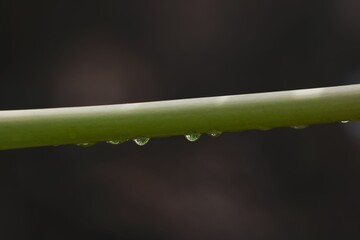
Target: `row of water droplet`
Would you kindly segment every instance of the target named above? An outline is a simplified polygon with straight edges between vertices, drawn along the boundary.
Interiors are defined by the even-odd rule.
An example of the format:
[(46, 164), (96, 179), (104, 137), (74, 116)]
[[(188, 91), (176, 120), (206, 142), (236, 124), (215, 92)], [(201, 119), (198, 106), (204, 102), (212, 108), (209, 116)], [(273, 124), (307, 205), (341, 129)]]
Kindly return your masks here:
[[(193, 142), (197, 141), (201, 136), (201, 134), (199, 133), (192, 133), (190, 134), (186, 134), (185, 137), (188, 141)], [(140, 138), (133, 139), (133, 140), (137, 145), (142, 146), (143, 146), (149, 142), (150, 138), (144, 137)], [(117, 139), (119, 140), (111, 140), (107, 141), (107, 143), (115, 145), (117, 145), (125, 142), (129, 140), (125, 139), (127, 140), (123, 140)], [(218, 137), (223, 133), (220, 131), (212, 131), (208, 133), (209, 136), (214, 137)], [(89, 147), (95, 144), (96, 143), (81, 143), (76, 145), (84, 147)], [(303, 129), (309, 126), (307, 125), (298, 125), (291, 127), (294, 129)], [(260, 127), (259, 126), (259, 130), (270, 130), (270, 128)], [(350, 122), (347, 120), (343, 120), (345, 121), (341, 121), (341, 123), (346, 123)]]
[[(188, 141), (193, 142), (197, 141), (200, 138), (201, 134), (199, 133), (192, 133), (190, 134), (186, 134), (185, 137)], [(150, 139), (151, 138), (144, 137), (142, 138), (137, 138), (132, 140), (137, 144), (137, 145), (142, 146), (148, 143)], [(117, 139), (119, 140), (110, 140), (105, 142), (107, 143), (117, 145), (125, 142), (129, 140), (123, 140)], [(223, 133), (219, 131), (213, 131), (208, 133), (208, 135), (212, 137), (218, 137)], [(96, 143), (79, 143), (81, 144), (77, 144), (77, 146), (85, 147), (89, 147), (94, 145)]]

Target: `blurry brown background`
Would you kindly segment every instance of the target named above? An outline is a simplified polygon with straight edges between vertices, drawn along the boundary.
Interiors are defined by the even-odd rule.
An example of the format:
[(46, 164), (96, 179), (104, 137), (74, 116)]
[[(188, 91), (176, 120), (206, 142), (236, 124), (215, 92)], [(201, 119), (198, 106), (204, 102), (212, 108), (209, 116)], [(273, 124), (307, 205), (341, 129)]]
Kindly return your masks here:
[[(225, 134), (215, 140), (204, 135), (197, 143), (191, 143), (180, 137), (153, 139), (143, 148), (131, 142), (116, 146), (101, 143), (89, 148), (70, 146), (52, 147), (4, 151), (0, 151), (0, 239), (9, 239), (176, 239), (360, 239), (360, 197), (359, 193), (360, 173), (360, 125), (355, 123), (343, 124), (337, 123), (309, 127), (303, 130), (281, 129)], [(360, 82), (360, 1), (354, 0), (272, 0), (242, 1), (238, 0), (88, 1), (5, 1), (0, 2), (0, 106), (1, 110), (124, 103), (329, 86)]]

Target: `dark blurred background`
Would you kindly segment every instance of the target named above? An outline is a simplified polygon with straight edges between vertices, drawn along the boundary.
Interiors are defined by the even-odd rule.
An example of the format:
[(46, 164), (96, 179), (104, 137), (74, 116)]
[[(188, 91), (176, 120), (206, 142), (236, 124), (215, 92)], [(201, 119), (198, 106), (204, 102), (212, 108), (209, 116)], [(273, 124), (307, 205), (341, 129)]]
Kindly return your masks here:
[[(227, 133), (216, 139), (204, 136), (197, 143), (191, 143), (180, 137), (153, 139), (143, 148), (129, 142), (117, 146), (101, 143), (89, 148), (73, 146), (48, 147), (5, 151), (0, 151), (0, 239), (14, 239), (106, 239), (248, 239), (360, 239), (360, 149), (360, 125), (355, 123), (342, 124), (335, 123), (313, 126), (300, 130), (284, 128), (267, 131), (247, 131), (239, 133)], [(0, 110), (124, 103), (329, 86), (360, 83), (360, 0), (272, 0), (241, 1), (237, 0), (87, 1), (5, 1), (0, 2)]]

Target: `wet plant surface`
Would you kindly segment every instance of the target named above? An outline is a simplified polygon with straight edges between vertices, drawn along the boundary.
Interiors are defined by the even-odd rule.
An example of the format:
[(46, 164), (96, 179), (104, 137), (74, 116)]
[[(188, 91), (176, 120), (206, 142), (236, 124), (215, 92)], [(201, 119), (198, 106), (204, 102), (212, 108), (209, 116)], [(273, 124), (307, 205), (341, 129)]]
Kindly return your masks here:
[[(179, 239), (360, 239), (358, 228), (360, 209), (360, 149), (360, 124), (355, 120), (344, 116), (329, 124), (311, 124), (301, 121), (277, 128), (259, 122), (253, 125), (253, 130), (230, 133), (207, 121), (210, 126), (202, 131), (192, 128), (172, 137), (156, 137), (141, 133), (128, 137), (109, 129), (110, 135), (95, 140), (80, 138), (66, 145), (19, 149), (0, 151), (0, 223), (0, 238), (12, 240), (39, 239)], [(131, 1), (96, 2), (92, 0), (68, 3), (64, 1), (24, 2), (5, 0), (1, 8), (2, 30), (0, 64), (0, 110), (32, 109), (131, 103), (212, 96), (217, 96), (355, 84), (359, 84), (360, 54), (359, 1), (337, 0), (325, 3), (321, 1), (183, 1), (179, 0), (155, 2)], [(202, 134), (201, 138), (192, 143), (185, 139), (184, 134)], [(79, 133), (73, 129), (65, 135), (70, 139), (77, 138)], [(151, 141), (141, 147), (132, 141), (135, 137), (142, 144), (149, 136)], [(18, 141), (21, 136), (14, 134), (6, 140)], [(49, 130), (58, 126), (52, 121)], [(138, 117), (135, 121), (141, 122), (147, 119)], [(107, 132), (105, 125), (97, 126)], [(57, 145), (55, 141), (47, 144)]]

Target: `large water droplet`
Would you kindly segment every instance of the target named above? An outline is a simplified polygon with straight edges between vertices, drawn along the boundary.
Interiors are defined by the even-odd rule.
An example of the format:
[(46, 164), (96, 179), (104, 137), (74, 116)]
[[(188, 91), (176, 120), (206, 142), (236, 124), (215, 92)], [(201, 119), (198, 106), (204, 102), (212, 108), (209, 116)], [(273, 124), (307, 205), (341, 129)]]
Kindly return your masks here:
[(134, 141), (137, 145), (142, 146), (146, 144), (150, 139), (151, 138), (147, 138), (143, 137), (145, 138), (140, 138), (134, 139)]
[(309, 126), (307, 125), (297, 125), (292, 127), (295, 129), (303, 129)]
[(193, 134), (189, 134), (185, 135), (186, 139), (190, 141), (191, 142), (193, 142), (199, 139), (201, 135), (202, 134), (196, 133), (191, 133)]
[(113, 140), (107, 141), (107, 143), (115, 145), (117, 145), (125, 142), (125, 140), (116, 139), (118, 140)]
[(96, 143), (80, 143), (78, 144), (77, 145), (77, 146), (84, 147), (90, 147), (94, 145)]
[(344, 120), (340, 122), (344, 124), (349, 122), (349, 120)]
[(221, 131), (217, 131), (215, 130), (208, 133), (211, 137), (218, 137), (223, 133)]

